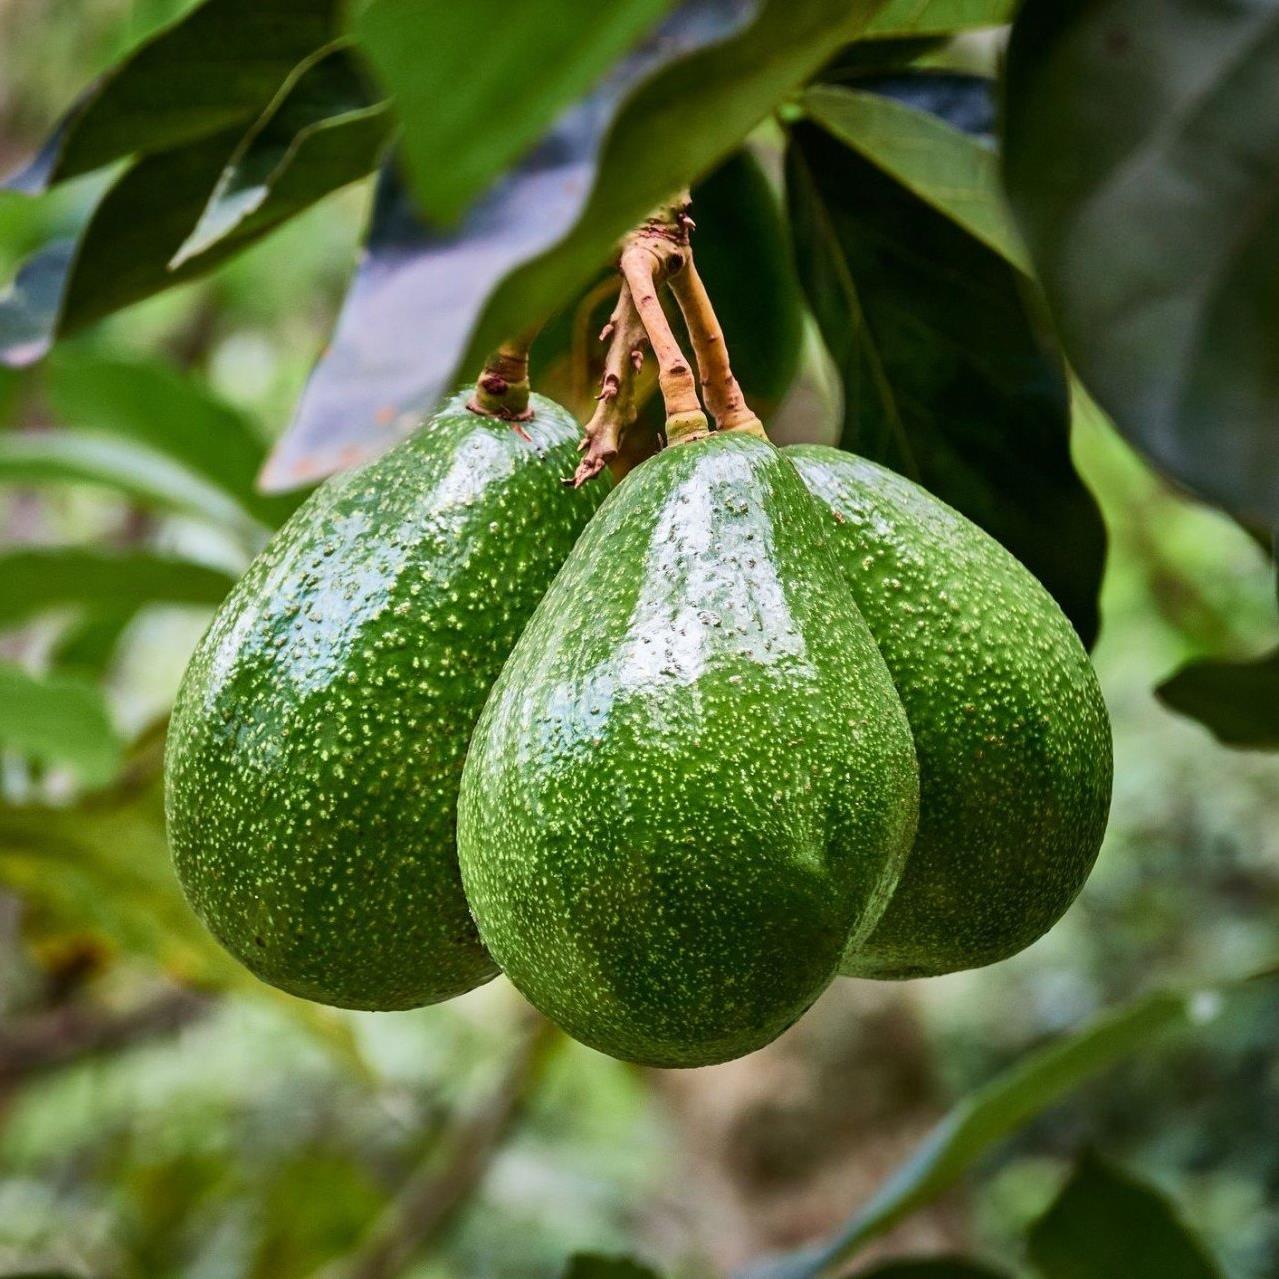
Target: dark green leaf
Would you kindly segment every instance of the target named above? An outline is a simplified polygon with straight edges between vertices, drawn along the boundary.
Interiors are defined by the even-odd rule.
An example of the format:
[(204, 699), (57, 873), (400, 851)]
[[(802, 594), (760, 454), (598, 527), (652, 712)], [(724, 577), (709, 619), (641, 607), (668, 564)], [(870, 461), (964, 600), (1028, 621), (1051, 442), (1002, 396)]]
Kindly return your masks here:
[(122, 745), (114, 729), (101, 692), (88, 681), (61, 675), (39, 678), (8, 662), (0, 662), (0, 746), (49, 764), (64, 764), (73, 768), (87, 786), (105, 785), (116, 774), (122, 759)]
[(591, 1253), (578, 1253), (570, 1259), (563, 1273), (562, 1279), (660, 1279), (658, 1273), (650, 1267), (622, 1257), (612, 1257)]
[(489, 349), (565, 306), (610, 256), (619, 237), (671, 192), (709, 170), (788, 94), (862, 28), (875, 0), (687, 0), (587, 98), (563, 114), (537, 148), (471, 209), (459, 228), (446, 234), (423, 229), (394, 181), (384, 180), (366, 258), (343, 309), (334, 339), (309, 383), (297, 416), (271, 458), (262, 482), (270, 489), (288, 489), (369, 457), (410, 429), (460, 377), (473, 376)]
[(1009, 1070), (961, 1100), (865, 1206), (861, 1208), (829, 1242), (748, 1268), (742, 1279), (828, 1279), (845, 1272), (840, 1268), (867, 1244), (947, 1190), (993, 1146), (1097, 1074), (1136, 1052), (1150, 1047), (1154, 1038), (1174, 1028), (1200, 1025), (1219, 1014), (1223, 995), (1257, 981), (1279, 977), (1279, 968), (1269, 967), (1246, 977), (1228, 980), (1201, 991), (1170, 990), (1154, 991), (1025, 1056)]
[(892, 36), (943, 33), (1000, 25), (1011, 21), (1019, 0), (888, 0), (867, 27), (867, 35)]
[(34, 161), (7, 183), (11, 188), (32, 192), (123, 158), (164, 150), (200, 139), (256, 117), (272, 98), (292, 66), (333, 38), (338, 0), (207, 0), (179, 21), (153, 36), (81, 95)]
[(1204, 659), (1189, 662), (1156, 689), (1157, 696), (1168, 708), (1203, 723), (1224, 745), (1247, 749), (1279, 750), (1279, 648), (1264, 657), (1251, 661)]
[(1279, 394), (1279, 101), (1279, 7), (1274, 4), (1205, 4), (1200, 0), (1099, 0), (1083, 6), (1063, 0), (1027, 0), (1014, 28), (1007, 66), (1005, 180), (1069, 357), (1084, 383), (1126, 436), (1177, 480), (1235, 514), (1270, 526), (1279, 512), (1279, 449), (1275, 448), (1275, 408)]
[(802, 299), (779, 202), (761, 166), (749, 152), (738, 152), (693, 190), (693, 203), (698, 224), (694, 237), (697, 266), (716, 305), (738, 378), (755, 411), (766, 416), (788, 390), (798, 365), (803, 335)]
[[(100, 680), (110, 668), (124, 633), (137, 614), (135, 608), (116, 608), (108, 604), (101, 612), (91, 613), (72, 622), (59, 637), (50, 655), (50, 666), (60, 673), (77, 675), (95, 681)], [(0, 574), (3, 574), (3, 560), (0, 560)]]
[(542, 136), (559, 110), (581, 95), (672, 6), (673, 0), (617, 0), (601, 6), (596, 0), (563, 0), (554, 7), (497, 0), (469, 0), (465, 4), (423, 5), (412, 0), (373, 0), (357, 14), (353, 28), (382, 85), (392, 97), (403, 128), (403, 150), (406, 172), (422, 209), (434, 220), (450, 223), (510, 164)]
[(1042, 1279), (1223, 1279), (1224, 1271), (1186, 1224), (1166, 1195), (1091, 1153), (1082, 1158), (1058, 1198), (1029, 1233), (1029, 1257)]
[(10, 627), (42, 612), (68, 606), (113, 613), (152, 603), (213, 606), (221, 601), (235, 581), (222, 571), (189, 561), (145, 551), (114, 552), (78, 547), (14, 549), (0, 555), (0, 627)]
[(808, 116), (1013, 264), (1026, 270), (1024, 250), (1008, 215), (999, 184), (997, 153), (991, 148), (928, 113), (875, 93), (818, 85), (806, 92), (802, 101)]
[(997, 538), (1036, 574), (1061, 605), (1087, 644), (1096, 636), (1098, 591), (1105, 555), (1105, 532), (1097, 507), (1073, 469), (1069, 446), (1069, 395), (1061, 362), (1041, 344), (1025, 300), (1021, 276), (1000, 256), (850, 149), (813, 125), (797, 127), (787, 156), (788, 188), (801, 280), (842, 379), (846, 405), (841, 445), (913, 477)]
[(197, 225), (173, 259), (174, 268), (208, 251), (219, 241), (233, 234), (242, 239), (258, 228), (273, 227), (332, 192), (375, 171), (393, 125), (387, 105), (370, 102), (367, 89), (349, 52), (345, 48), (329, 49), (295, 69), (272, 104), (240, 143), (227, 165)]
[(959, 1257), (942, 1257), (895, 1260), (849, 1276), (848, 1279), (1010, 1279), (1009, 1272), (992, 1268), (982, 1263)]
[(256, 428), (245, 416), (188, 375), (184, 375), (158, 360), (125, 359), (86, 350), (60, 351), (50, 362), (45, 379), (50, 401), (63, 427), (101, 431), (135, 441), (166, 455), (224, 491), (260, 521), (275, 527), (297, 503), (262, 497), (254, 487), (265, 453), (265, 445)]

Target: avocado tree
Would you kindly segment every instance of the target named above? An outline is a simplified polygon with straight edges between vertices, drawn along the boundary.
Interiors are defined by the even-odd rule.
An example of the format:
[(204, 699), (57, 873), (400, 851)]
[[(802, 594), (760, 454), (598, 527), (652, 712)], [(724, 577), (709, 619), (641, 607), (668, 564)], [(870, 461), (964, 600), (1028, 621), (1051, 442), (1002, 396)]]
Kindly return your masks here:
[[(1110, 725), (1087, 654), (1099, 634), (1107, 529), (1072, 455), (1072, 432), (1105, 423), (1163, 483), (1227, 515), (1270, 556), (1278, 502), (1279, 4), (1133, 0), (626, 0), (612, 5), (201, 0), (160, 25), (90, 83), (9, 182), (6, 208), (73, 190), (63, 236), (33, 248), (0, 298), (0, 361), (13, 370), (45, 365), (58, 409), (98, 429), (8, 432), (0, 440), (0, 482), (89, 482), (217, 528), (229, 549), (224, 568), (156, 549), (25, 548), (0, 554), (0, 623), (57, 625), (45, 663), (0, 663), (0, 743), (21, 766), (0, 815), (0, 874), (52, 919), (77, 911), (193, 986), (278, 988), (319, 1005), (392, 1011), (447, 1000), (504, 972), (537, 1009), (488, 1108), (456, 1126), (456, 1161), (406, 1192), (357, 1250), (321, 1273), (390, 1277), (438, 1233), (536, 1087), (559, 1028), (614, 1057), (660, 1067), (714, 1064), (758, 1049), (795, 1022), (838, 974), (891, 980), (979, 968), (1011, 956), (1050, 930), (1082, 889), (1103, 838), (1111, 787)], [(370, 192), (361, 249), (329, 341), (269, 447), (236, 412), (169, 370), (85, 356), (76, 338), (133, 305), (214, 272), (302, 213), (353, 183)], [(1251, 963), (1145, 992), (1029, 1054), (959, 1102), (907, 1163), (825, 1243), (752, 1264), (755, 1279), (1002, 1275), (977, 1258), (930, 1258), (857, 1270), (863, 1248), (952, 1187), (987, 1151), (1109, 1065), (1204, 1023), (1270, 971)], [(1024, 1245), (1038, 1279), (1225, 1273), (1160, 1190), (1088, 1151)], [(1279, 748), (1279, 650), (1250, 656), (1230, 622), (1205, 609), (1209, 652), (1150, 678), (1163, 702), (1233, 747)], [(129, 738), (110, 719), (100, 684), (140, 611), (155, 604), (220, 605), (169, 717)], [(574, 1279), (655, 1274), (636, 1261), (581, 1254), (565, 1264)], [(287, 1007), (340, 1052), (354, 1050), (341, 1020), (289, 998)], [(40, 874), (53, 845), (73, 851), (67, 879)]]

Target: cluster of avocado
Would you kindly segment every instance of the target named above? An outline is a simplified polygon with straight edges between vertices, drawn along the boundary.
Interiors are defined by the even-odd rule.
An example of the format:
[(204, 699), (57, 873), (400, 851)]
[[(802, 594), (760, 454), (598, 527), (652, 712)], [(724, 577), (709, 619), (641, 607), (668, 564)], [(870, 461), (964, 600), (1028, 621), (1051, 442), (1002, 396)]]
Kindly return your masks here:
[(177, 871), (193, 907), (219, 940), (263, 980), (308, 999), (356, 1009), (404, 1009), (451, 998), (504, 972), (535, 1006), (580, 1040), (624, 1060), (688, 1067), (732, 1059), (766, 1044), (800, 1016), (837, 974), (904, 979), (989, 964), (1028, 946), (1060, 917), (1086, 880), (1102, 838), (1112, 785), (1109, 723), (1092, 668), (1068, 621), (1030, 573), (980, 529), (906, 479), (851, 454), (812, 445), (781, 449), (747, 432), (722, 432), (663, 449), (608, 492), (607, 478), (568, 488), (580, 428), (565, 409), (534, 395), (532, 419), (517, 425), (471, 412), (460, 396), (386, 457), (321, 487), (278, 534), (223, 605), (192, 659), (173, 717), (167, 753), (167, 820)]

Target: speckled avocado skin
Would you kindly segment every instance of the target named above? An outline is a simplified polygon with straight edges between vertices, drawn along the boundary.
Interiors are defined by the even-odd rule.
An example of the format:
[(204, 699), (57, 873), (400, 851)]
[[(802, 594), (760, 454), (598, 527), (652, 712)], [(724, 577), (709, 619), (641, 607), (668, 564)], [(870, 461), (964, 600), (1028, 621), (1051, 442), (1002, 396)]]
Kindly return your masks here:
[(166, 755), (166, 816), (176, 869), (191, 904), (216, 937), (261, 979), (295, 994), (333, 1005), (366, 1009), (404, 1009), (446, 999), (488, 980), (498, 971), (478, 940), (462, 893), (455, 852), (456, 795), (468, 740), (488, 690), (531, 613), (607, 488), (607, 480), (574, 491), (560, 482), (573, 471), (580, 428), (566, 410), (535, 395), (534, 418), (517, 426), (469, 412), (461, 396), (385, 457), (319, 488), (279, 532), (224, 603), (191, 660), (172, 717)]
[(784, 450), (825, 510), (838, 561), (893, 676), (913, 731), (922, 777), (917, 840), (888, 909), (869, 939), (850, 948), (841, 970), (848, 975), (907, 979), (982, 966), (1010, 956), (1036, 940), (1064, 914), (1090, 874), (1104, 834), (1111, 792), (1112, 746), (1108, 715), (1090, 662), (1067, 619), (1034, 576), (989, 535), (911, 481), (857, 456), (822, 446), (796, 446)]
[(636, 468), (602, 505), (526, 629), (487, 702), (467, 759), (459, 806), (459, 852), (464, 884), (482, 937), (506, 974), (535, 1005), (581, 1041), (615, 1056), (658, 1066), (695, 1066), (727, 1060), (763, 1046), (793, 1022), (831, 981), (850, 935), (864, 937), (884, 907), (914, 833), (918, 781), (909, 729), (885, 667), (825, 545), (819, 514), (794, 469), (770, 443), (743, 435), (719, 435), (669, 448)]

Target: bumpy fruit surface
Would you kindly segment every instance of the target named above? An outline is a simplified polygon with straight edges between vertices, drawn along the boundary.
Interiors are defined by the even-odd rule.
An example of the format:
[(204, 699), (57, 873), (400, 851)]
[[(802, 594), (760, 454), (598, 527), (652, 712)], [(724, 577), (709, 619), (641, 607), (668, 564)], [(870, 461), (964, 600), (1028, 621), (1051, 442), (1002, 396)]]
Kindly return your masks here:
[(889, 667), (913, 731), (920, 767), (921, 799), (917, 839), (888, 909), (868, 940), (851, 946), (841, 971), (868, 977), (909, 978), (981, 966), (1008, 957), (1036, 940), (1060, 918), (1084, 884), (1100, 848), (1109, 806), (1113, 765), (1109, 721), (1092, 666), (1067, 619), (1038, 581), (1004, 548), (957, 512), (910, 481), (855, 455), (822, 446), (795, 446), (785, 452), (827, 511), (827, 528), (847, 583)]
[(887, 670), (827, 548), (819, 513), (794, 469), (770, 443), (746, 435), (726, 434), (669, 448), (633, 471), (601, 507), (531, 620), (497, 682), (476, 730), (463, 777), (458, 832), (463, 881), (483, 939), (507, 975), (534, 1004), (580, 1040), (618, 1057), (662, 1066), (692, 1066), (726, 1060), (764, 1045), (795, 1020), (831, 980), (850, 937), (863, 939), (883, 909), (913, 835), (919, 783), (908, 726)]
[(173, 715), (166, 757), (168, 827), (177, 871), (193, 907), (218, 939), (263, 980), (304, 997), (348, 1008), (401, 1009), (449, 998), (491, 978), (497, 970), (478, 939), (463, 897), (455, 852), (456, 796), (467, 744), (485, 697), (525, 623), (599, 501), (603, 483), (572, 491), (560, 481), (574, 469), (579, 426), (564, 409), (535, 395), (534, 418), (518, 426), (469, 412), (460, 396), (387, 456), (318, 489), (279, 532), (224, 603), (191, 661)]

